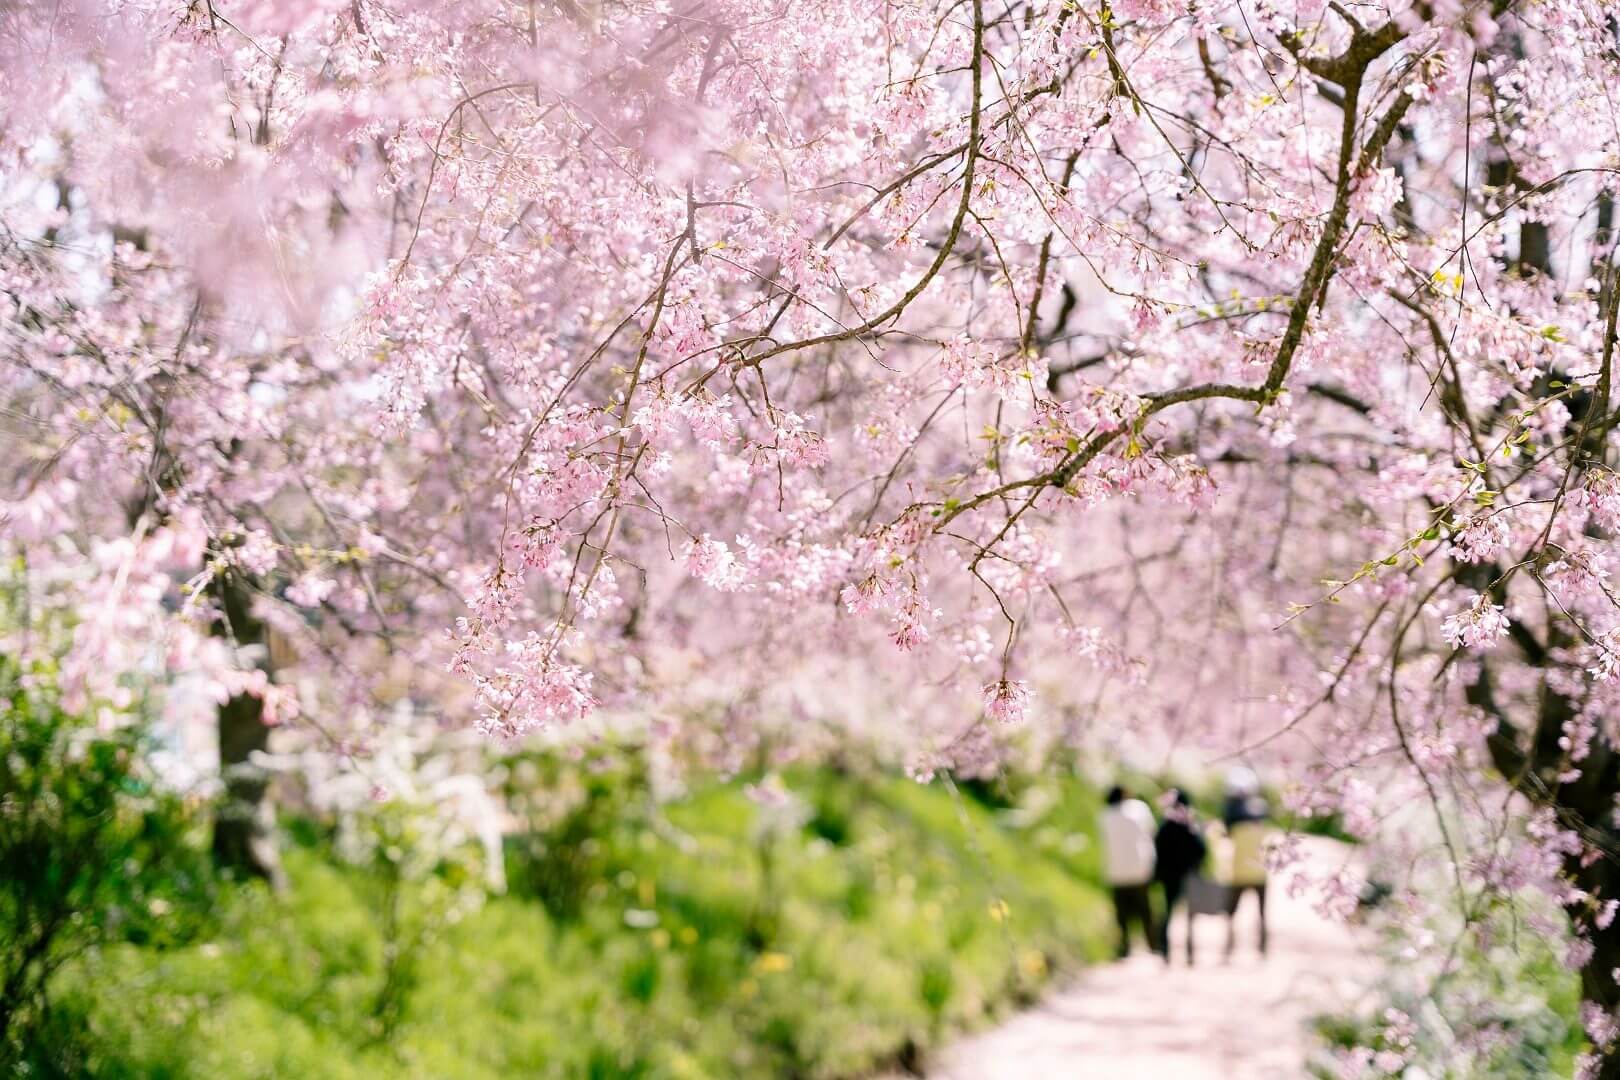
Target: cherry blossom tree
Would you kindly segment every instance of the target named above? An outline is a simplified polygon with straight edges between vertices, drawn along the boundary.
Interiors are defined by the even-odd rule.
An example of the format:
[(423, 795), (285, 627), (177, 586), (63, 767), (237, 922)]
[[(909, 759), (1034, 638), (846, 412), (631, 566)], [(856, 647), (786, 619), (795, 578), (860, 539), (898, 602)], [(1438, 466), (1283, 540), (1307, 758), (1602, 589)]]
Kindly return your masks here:
[[(836, 708), (838, 680), (889, 689), (880, 731), (923, 773), (993, 769), (1011, 734), (1041, 722), (1064, 737), (1156, 739), (1289, 763), (1298, 813), (1338, 813), (1373, 848), (1443, 862), (1463, 938), (1533, 891), (1563, 910), (1594, 1040), (1589, 1075), (1620, 1077), (1617, 830), (1620, 613), (1609, 573), (1620, 510), (1610, 387), (1616, 337), (1615, 191), (1620, 174), (1620, 21), (1602, 0), (953, 2), (202, 2), (17, 4), (0, 13), (0, 288), (5, 308), (6, 545), (26, 574), (79, 613), (65, 676), (86, 703), (115, 700), (120, 670), (156, 662), (209, 679), (226, 765), (250, 763), (268, 725), (299, 717), (339, 756), (363, 751), (368, 715), (401, 694), (433, 700), (501, 740), (578, 724), (597, 707), (674, 712), (707, 695), (743, 726), (767, 708)], [(263, 781), (246, 770), (233, 793), (247, 820), (259, 819)], [(1348, 878), (1321, 883), (1326, 903), (1354, 900)], [(1429, 945), (1439, 980), (1457, 940)], [(1425, 833), (1392, 808), (1427, 806)]]

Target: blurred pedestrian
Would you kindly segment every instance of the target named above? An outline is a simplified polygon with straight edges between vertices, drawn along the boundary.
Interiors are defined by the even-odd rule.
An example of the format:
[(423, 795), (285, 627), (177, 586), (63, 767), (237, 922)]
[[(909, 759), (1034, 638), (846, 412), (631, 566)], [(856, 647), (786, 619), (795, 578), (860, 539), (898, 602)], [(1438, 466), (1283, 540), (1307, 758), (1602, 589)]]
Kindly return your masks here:
[[(1190, 877), (1199, 871), (1206, 857), (1207, 847), (1200, 828), (1193, 819), (1190, 801), (1185, 792), (1173, 787), (1167, 794), (1165, 815), (1155, 837), (1155, 877), (1162, 887), (1164, 900), (1160, 938), (1160, 951), (1168, 964), (1170, 955), (1169, 935), (1172, 918)], [(1192, 912), (1188, 910), (1186, 959), (1190, 966), (1193, 961)]]
[(1254, 893), (1258, 907), (1258, 948), (1263, 956), (1267, 950), (1266, 900), (1267, 886), (1267, 855), (1274, 831), (1269, 820), (1269, 808), (1261, 792), (1258, 778), (1250, 769), (1239, 767), (1228, 772), (1225, 787), (1226, 795), (1222, 817), (1230, 843), (1230, 866), (1227, 874), (1229, 890), (1226, 955), (1229, 959), (1235, 947), (1235, 915), (1244, 895)]
[(1153, 919), (1150, 886), (1155, 870), (1154, 818), (1147, 804), (1129, 795), (1122, 786), (1116, 785), (1108, 792), (1101, 822), (1105, 877), (1111, 889), (1119, 932), (1118, 956), (1123, 959), (1129, 952), (1131, 923), (1139, 925), (1149, 949), (1158, 953), (1161, 942)]

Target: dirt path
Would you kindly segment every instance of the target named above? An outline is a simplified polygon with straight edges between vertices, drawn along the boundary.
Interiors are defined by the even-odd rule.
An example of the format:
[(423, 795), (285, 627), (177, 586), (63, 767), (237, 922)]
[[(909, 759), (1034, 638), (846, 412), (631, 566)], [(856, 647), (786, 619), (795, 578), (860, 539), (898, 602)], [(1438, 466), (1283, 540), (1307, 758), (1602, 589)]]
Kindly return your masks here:
[[(1184, 915), (1177, 918), (1172, 937), (1173, 967), (1140, 950), (1120, 964), (1094, 969), (1036, 1007), (991, 1030), (945, 1049), (928, 1071), (932, 1080), (984, 1080), (1059, 1077), (1157, 1080), (1300, 1080), (1311, 1048), (1310, 1017), (1353, 1002), (1372, 966), (1354, 933), (1317, 915), (1306, 898), (1296, 899), (1275, 879), (1268, 894), (1270, 955), (1262, 961), (1256, 953), (1254, 900), (1248, 897), (1238, 914), (1238, 947), (1230, 964), (1221, 962), (1226, 930), (1224, 918), (1200, 917), (1195, 937), (1198, 966), (1185, 967)], [(1312, 868), (1340, 865), (1345, 849), (1329, 841), (1310, 840), (1307, 859)]]

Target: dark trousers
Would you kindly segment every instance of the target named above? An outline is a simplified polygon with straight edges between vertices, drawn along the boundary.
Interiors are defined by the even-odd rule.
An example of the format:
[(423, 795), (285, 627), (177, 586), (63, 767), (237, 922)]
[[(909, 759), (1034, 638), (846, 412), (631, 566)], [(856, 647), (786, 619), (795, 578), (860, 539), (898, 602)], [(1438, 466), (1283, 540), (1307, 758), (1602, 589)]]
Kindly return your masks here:
[(1160, 952), (1160, 939), (1153, 917), (1149, 887), (1146, 883), (1139, 885), (1116, 885), (1111, 888), (1119, 935), (1118, 956), (1122, 958), (1129, 954), (1130, 926), (1133, 921), (1140, 926), (1145, 941), (1151, 951)]
[[(1170, 926), (1176, 908), (1184, 893), (1187, 875), (1179, 875), (1161, 879), (1164, 897), (1164, 905), (1159, 940), (1159, 952), (1168, 958)], [(1193, 962), (1192, 917), (1189, 911), (1187, 922), (1188, 928), (1186, 953), (1189, 965)]]
[(1235, 914), (1244, 894), (1252, 891), (1257, 898), (1259, 928), (1258, 941), (1259, 952), (1263, 955), (1267, 950), (1267, 933), (1265, 909), (1267, 888), (1265, 883), (1234, 886), (1230, 887), (1227, 911), (1228, 919), (1228, 932), (1226, 946), (1226, 956), (1231, 956), (1235, 946)]

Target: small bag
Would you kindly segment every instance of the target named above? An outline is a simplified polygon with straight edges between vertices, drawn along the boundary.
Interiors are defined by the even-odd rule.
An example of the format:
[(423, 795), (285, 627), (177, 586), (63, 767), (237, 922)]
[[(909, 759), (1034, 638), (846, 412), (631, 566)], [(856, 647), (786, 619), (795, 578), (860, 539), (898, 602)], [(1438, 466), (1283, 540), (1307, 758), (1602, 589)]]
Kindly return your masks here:
[(1230, 891), (1228, 887), (1211, 880), (1197, 873), (1188, 876), (1185, 886), (1186, 897), (1190, 913), (1194, 915), (1223, 915), (1228, 913), (1228, 907)]

